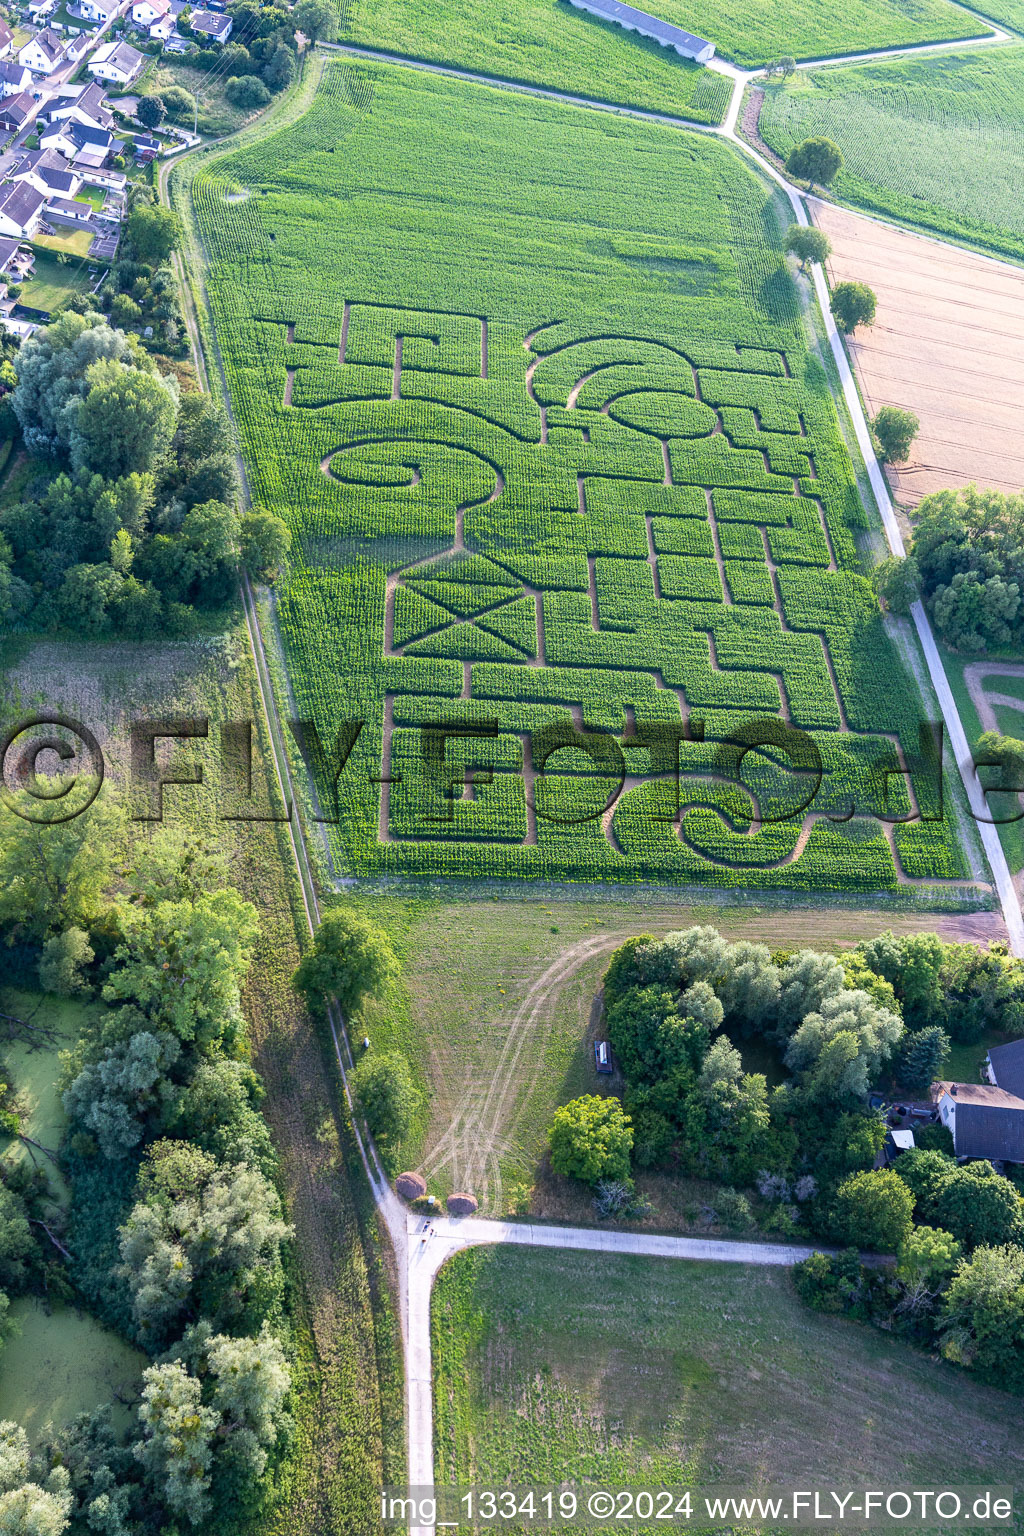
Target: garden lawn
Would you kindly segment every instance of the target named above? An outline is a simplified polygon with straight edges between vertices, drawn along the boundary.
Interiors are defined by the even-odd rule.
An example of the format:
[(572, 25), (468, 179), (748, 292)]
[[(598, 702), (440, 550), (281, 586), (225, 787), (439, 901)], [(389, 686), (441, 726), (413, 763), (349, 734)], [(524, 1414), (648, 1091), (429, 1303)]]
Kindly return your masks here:
[[(578, 94), (692, 116), (692, 86), (677, 56), (574, 9), (563, 0), (526, 0), (516, 8), (491, 0), (476, 5), (460, 0), (439, 9), (425, 0), (352, 0), (346, 37), (362, 44), (508, 78), (521, 79)], [(749, 0), (650, 0), (644, 8), (668, 22), (713, 41), (721, 56), (751, 67), (783, 55), (808, 59), (941, 39), (956, 39), (986, 34), (986, 25), (943, 0), (916, 0), (912, 5), (893, 0), (852, 0), (841, 7), (821, 6), (813, 0)]]
[(674, 1484), (741, 1487), (929, 1488), (1020, 1483), (1024, 1470), (1024, 1442), (1015, 1400), (866, 1326), (813, 1313), (799, 1303), (786, 1270), (501, 1247), (463, 1251), (440, 1272), (433, 1302), (437, 1482), (492, 1486), (573, 1481), (605, 1487)]
[[(316, 724), (323, 760), (306, 731), (336, 870), (695, 882), (765, 888), (896, 889), (902, 877), (960, 879), (967, 873), (948, 821), (884, 827), (875, 821), (895, 740), (916, 754), (922, 709), (889, 641), (857, 559), (853, 533), (867, 524), (823, 369), (808, 353), (799, 302), (780, 244), (789, 213), (725, 143), (385, 66), (329, 65), (309, 115), (259, 146), (205, 162), (192, 189), (210, 264), (207, 284), (255, 500), (287, 518), (296, 542), (274, 606), (297, 716)], [(781, 717), (812, 735), (823, 769), (816, 786), (810, 761), (722, 745), (752, 720)], [(591, 756), (572, 755), (537, 734), (573, 723), (591, 732)], [(677, 737), (691, 715), (705, 735), (684, 745), (681, 823), (670, 781)], [(461, 730), (425, 768), (438, 722)], [(890, 814), (911, 809), (904, 784), (890, 775)], [(929, 782), (917, 777), (918, 804), (931, 809)]]
[(38, 234), (33, 237), (33, 243), (46, 249), (65, 253), (72, 256), (83, 257), (87, 255), (94, 239), (93, 231), (85, 229), (75, 229), (62, 234), (48, 235)]
[(23, 287), (20, 303), (30, 307), (53, 312), (64, 300), (89, 288), (89, 280), (85, 263), (77, 260), (65, 266), (44, 259), (37, 253), (33, 276)]
[(783, 86), (768, 86), (760, 116), (760, 136), (784, 159), (793, 144), (813, 135), (826, 135), (839, 145), (846, 161), (832, 188), (841, 201), (1017, 258), (1024, 256), (1024, 140), (1019, 129), (1024, 109), (1024, 46), (1016, 45), (798, 72)]

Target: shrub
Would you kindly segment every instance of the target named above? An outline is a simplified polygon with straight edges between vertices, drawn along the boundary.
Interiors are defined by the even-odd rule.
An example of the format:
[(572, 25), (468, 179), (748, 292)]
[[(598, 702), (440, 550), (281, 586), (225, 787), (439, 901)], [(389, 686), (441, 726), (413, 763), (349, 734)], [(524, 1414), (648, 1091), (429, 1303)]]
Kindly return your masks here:
[(224, 92), (226, 99), (233, 105), (243, 110), (252, 111), (266, 106), (271, 101), (271, 93), (267, 86), (256, 76), (244, 75), (229, 77)]
[(587, 1095), (556, 1109), (549, 1135), (552, 1166), (557, 1173), (595, 1185), (600, 1181), (629, 1182), (633, 1134), (631, 1122), (618, 1099)]
[(854, 1173), (838, 1187), (832, 1223), (839, 1239), (854, 1247), (884, 1252), (894, 1252), (907, 1237), (913, 1224), (914, 1198), (906, 1185), (893, 1170)]

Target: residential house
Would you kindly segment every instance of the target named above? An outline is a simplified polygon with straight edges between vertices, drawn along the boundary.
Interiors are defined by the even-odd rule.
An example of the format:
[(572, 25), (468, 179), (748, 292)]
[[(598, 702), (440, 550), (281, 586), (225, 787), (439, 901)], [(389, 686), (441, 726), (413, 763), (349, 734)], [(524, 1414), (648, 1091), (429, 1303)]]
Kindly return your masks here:
[(30, 0), (27, 9), (28, 18), (32, 24), (40, 25), (44, 18), (52, 14), (57, 9), (57, 0)]
[(147, 30), (157, 21), (169, 13), (170, 7), (169, 0), (136, 0), (131, 9), (131, 18), (134, 24), (141, 29)]
[(90, 204), (76, 201), (58, 196), (49, 198), (46, 207), (46, 219), (54, 224), (76, 226), (87, 225), (92, 221), (93, 210)]
[(102, 85), (95, 80), (86, 86), (78, 85), (63, 88), (54, 100), (43, 110), (50, 123), (77, 121), (99, 129), (111, 131), (114, 125), (114, 117), (105, 99)]
[(35, 74), (48, 75), (66, 59), (67, 55), (66, 45), (56, 32), (47, 27), (31, 38), (21, 49), (18, 54), (18, 61)]
[(40, 224), (45, 202), (44, 196), (28, 183), (20, 182), (0, 187), (0, 237), (26, 238), (36, 232)]
[(100, 24), (106, 24), (116, 13), (119, 7), (115, 0), (79, 0), (78, 9), (83, 19), (94, 21)]
[(0, 64), (0, 97), (5, 98), (17, 96), (26, 91), (32, 83), (32, 75), (29, 69), (22, 64), (10, 59), (1, 59)]
[(109, 131), (95, 128), (88, 124), (72, 121), (53, 125), (40, 136), (41, 148), (55, 150), (82, 170), (101, 169), (111, 156), (119, 153), (124, 147), (124, 141), (115, 138)]
[(37, 104), (33, 96), (28, 91), (17, 96), (0, 100), (0, 128), (9, 130), (20, 131), (35, 115)]
[(158, 41), (162, 43), (168, 42), (172, 37), (177, 35), (177, 25), (176, 18), (168, 11), (165, 15), (156, 19), (148, 28), (148, 34), (151, 40)]
[(145, 62), (145, 56), (123, 41), (114, 41), (101, 46), (92, 55), (87, 66), (91, 74), (100, 79), (126, 85), (130, 84), (139, 74)]
[(89, 184), (101, 187), (123, 199), (127, 183), (127, 175), (121, 171), (104, 167), (89, 167), (87, 174)]
[(159, 155), (161, 147), (160, 141), (150, 135), (137, 134), (134, 139), (134, 150), (135, 158), (144, 163), (151, 161)]
[(614, 23), (627, 30), (655, 40), (664, 47), (672, 49), (684, 57), (706, 65), (715, 54), (715, 44), (618, 0), (569, 0), (575, 8), (584, 10), (606, 21)]
[(1024, 1100), (1024, 1040), (1017, 1040), (1004, 1045), (990, 1048), (986, 1057), (984, 1072), (988, 1082)]
[(9, 25), (0, 18), (0, 59), (4, 59), (10, 56), (13, 48), (13, 32)]
[(969, 1084), (941, 1081), (932, 1084), (931, 1095), (938, 1108), (941, 1121), (952, 1133), (956, 1157), (989, 1159), (994, 1163), (1024, 1164), (1024, 1099), (994, 1084)]
[(193, 32), (222, 44), (226, 42), (231, 34), (233, 23), (230, 17), (207, 10), (199, 10), (192, 13), (191, 26)]
[(10, 180), (27, 182), (48, 198), (55, 196), (74, 198), (81, 189), (82, 175), (71, 167), (61, 154), (51, 149), (27, 152), (16, 157), (16, 163), (5, 175)]

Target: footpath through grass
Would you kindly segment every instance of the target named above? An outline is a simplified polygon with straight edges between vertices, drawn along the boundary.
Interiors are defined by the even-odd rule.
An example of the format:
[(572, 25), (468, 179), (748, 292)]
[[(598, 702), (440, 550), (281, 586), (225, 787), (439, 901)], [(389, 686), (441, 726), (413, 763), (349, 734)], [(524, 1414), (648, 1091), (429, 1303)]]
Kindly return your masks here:
[(1024, 1474), (1024, 1443), (1017, 1401), (866, 1327), (804, 1309), (785, 1270), (502, 1247), (464, 1251), (439, 1275), (433, 1307), (437, 1481), (498, 1486), (569, 1481), (640, 1487), (659, 1482), (740, 1487), (928, 1488), (1020, 1483)]
[(797, 72), (786, 84), (767, 88), (760, 118), (760, 135), (783, 159), (795, 143), (815, 134), (830, 137), (840, 146), (846, 162), (833, 187), (839, 200), (1016, 258), (1024, 257), (1024, 140), (1020, 127), (1024, 110), (1024, 46), (1016, 45)]

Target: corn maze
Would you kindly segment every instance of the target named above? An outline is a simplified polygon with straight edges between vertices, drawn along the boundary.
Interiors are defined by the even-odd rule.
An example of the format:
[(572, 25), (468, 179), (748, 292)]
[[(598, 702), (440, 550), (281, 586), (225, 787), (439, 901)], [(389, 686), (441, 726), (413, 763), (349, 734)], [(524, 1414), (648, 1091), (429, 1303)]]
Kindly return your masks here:
[[(205, 170), (193, 188), (217, 332), (257, 501), (283, 513), (295, 533), (291, 567), (274, 600), (295, 717), (338, 869), (842, 890), (968, 878), (941, 790), (938, 749), (920, 698), (887, 636), (855, 549), (863, 513), (822, 368), (807, 354), (771, 195), (719, 144), (637, 124), (572, 120), (565, 110), (403, 73), (336, 65), (300, 127)], [(229, 184), (252, 194), (226, 202)]]

